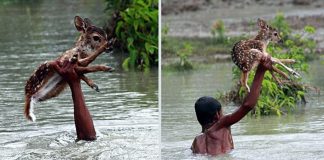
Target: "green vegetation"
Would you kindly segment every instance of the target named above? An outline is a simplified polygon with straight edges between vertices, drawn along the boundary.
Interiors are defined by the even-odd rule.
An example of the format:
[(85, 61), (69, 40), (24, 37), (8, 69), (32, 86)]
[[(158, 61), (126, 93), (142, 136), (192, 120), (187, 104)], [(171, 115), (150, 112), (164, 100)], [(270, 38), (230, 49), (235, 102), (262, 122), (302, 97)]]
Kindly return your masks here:
[(211, 30), (212, 38), (213, 42), (215, 43), (219, 42), (223, 42), (226, 41), (225, 33), (225, 29), (224, 22), (221, 20), (216, 21), (213, 25)]
[[(274, 80), (269, 72), (266, 72), (265, 77), (262, 84), (262, 89), (261, 94), (259, 99), (254, 113), (258, 116), (262, 115), (266, 115), (275, 114), (279, 116), (283, 114), (288, 113), (292, 111), (296, 108), (296, 104), (301, 101), (305, 103), (305, 96), (306, 88), (301, 81), (303, 79), (297, 79), (291, 76), (292, 81), (283, 80), (283, 84), (281, 88)], [(300, 73), (307, 73), (308, 67), (307, 62), (307, 58), (310, 54), (314, 56), (314, 51), (316, 44), (314, 40), (307, 38), (307, 35), (315, 33), (315, 28), (310, 26), (306, 26), (304, 30), (303, 34), (296, 34), (292, 35), (291, 30), (289, 26), (285, 20), (282, 14), (278, 14), (271, 23), (272, 26), (278, 29), (285, 42), (282, 46), (274, 44), (269, 44), (267, 51), (269, 53), (274, 57), (281, 59), (289, 58), (290, 59), (294, 59), (298, 62), (290, 66)], [(238, 103), (242, 103), (243, 99), (246, 94), (244, 89), (238, 86), (236, 87), (225, 95), (221, 95), (220, 97), (231, 101), (235, 101)], [(239, 69), (235, 66), (233, 68), (234, 81), (238, 82), (241, 73)], [(249, 76), (248, 84), (251, 85), (254, 75), (253, 71)], [(285, 72), (289, 75), (283, 67), (276, 65), (279, 69)], [(278, 74), (277, 78), (281, 78)]]
[(193, 69), (193, 65), (192, 64), (188, 59), (188, 58), (192, 53), (192, 47), (190, 43), (184, 43), (183, 48), (179, 50), (178, 49), (177, 56), (178, 56), (180, 60), (179, 64), (175, 65), (180, 69), (188, 70), (189, 69)]
[(274, 19), (271, 23), (271, 25), (280, 31), (280, 34), (283, 40), (288, 40), (288, 38), (291, 32), (291, 28), (290, 28), (288, 23), (285, 20), (283, 13), (279, 12), (279, 14), (278, 12)]
[[(179, 61), (171, 65), (171, 67), (179, 71), (182, 70), (189, 70), (193, 69), (193, 64), (189, 61), (189, 57), (192, 53), (193, 52), (193, 48), (190, 42), (183, 42), (185, 43), (180, 43), (181, 46), (175, 50), (175, 54), (179, 59)], [(165, 24), (162, 28), (162, 44), (168, 44), (170, 43), (170, 39), (166, 36), (168, 33), (169, 27), (166, 25)]]
[(115, 28), (115, 33), (118, 40), (121, 44), (121, 47), (129, 53), (129, 57), (125, 59), (122, 65), (125, 70), (128, 70), (129, 68), (146, 69), (152, 66), (157, 66), (158, 62), (158, 0), (106, 0), (107, 4), (107, 10), (112, 11), (119, 16)]

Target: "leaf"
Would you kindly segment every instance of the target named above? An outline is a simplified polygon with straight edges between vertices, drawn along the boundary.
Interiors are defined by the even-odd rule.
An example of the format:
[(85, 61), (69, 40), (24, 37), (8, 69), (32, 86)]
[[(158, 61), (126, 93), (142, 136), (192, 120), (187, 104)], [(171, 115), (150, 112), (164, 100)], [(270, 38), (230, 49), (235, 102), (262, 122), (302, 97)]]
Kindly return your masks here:
[(136, 32), (138, 30), (139, 22), (140, 21), (136, 20), (134, 22), (134, 28)]
[(142, 54), (144, 61), (144, 63), (146, 66), (150, 66), (149, 58), (146, 54), (145, 52), (140, 53)]
[(133, 45), (134, 39), (132, 37), (128, 37), (127, 40), (128, 46)]
[(118, 37), (120, 37), (121, 29), (123, 25), (123, 22), (121, 21), (120, 20), (117, 24), (116, 29), (115, 27), (115, 32)]
[(310, 34), (314, 34), (316, 31), (316, 29), (312, 26), (308, 25), (304, 27), (304, 31)]
[[(152, 53), (154, 52), (154, 48), (152, 48), (152, 46), (148, 43), (146, 41), (145, 46), (145, 48), (147, 52)], [(152, 49), (153, 49), (153, 50), (152, 51)]]
[(127, 71), (129, 70), (129, 62), (130, 58), (129, 57), (125, 59), (122, 64), (122, 68)]

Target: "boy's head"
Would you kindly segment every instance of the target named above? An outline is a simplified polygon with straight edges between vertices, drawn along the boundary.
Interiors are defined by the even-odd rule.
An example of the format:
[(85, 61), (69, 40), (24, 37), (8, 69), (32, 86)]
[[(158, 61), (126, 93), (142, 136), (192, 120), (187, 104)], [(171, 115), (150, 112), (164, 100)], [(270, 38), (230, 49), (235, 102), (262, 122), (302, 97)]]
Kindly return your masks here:
[[(219, 116), (221, 115), (221, 105), (216, 99), (212, 97), (205, 96), (198, 99), (195, 104), (195, 110), (197, 118), (197, 119), (203, 128), (208, 124), (209, 124), (217, 120), (216, 116)], [(219, 118), (221, 117), (217, 117)]]

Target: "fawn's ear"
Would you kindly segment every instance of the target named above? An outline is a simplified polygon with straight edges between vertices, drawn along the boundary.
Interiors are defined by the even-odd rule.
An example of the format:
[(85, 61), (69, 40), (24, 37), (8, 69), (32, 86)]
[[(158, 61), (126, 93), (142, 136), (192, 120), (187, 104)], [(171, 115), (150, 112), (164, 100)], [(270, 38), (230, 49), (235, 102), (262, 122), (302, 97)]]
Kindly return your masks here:
[(267, 22), (262, 19), (258, 18), (258, 25), (260, 28), (261, 29), (267, 29), (268, 27), (269, 26), (265, 23)]
[(84, 20), (85, 28), (87, 28), (91, 26), (93, 26), (93, 25), (90, 19), (86, 18)]
[(82, 18), (78, 16), (75, 16), (74, 21), (75, 26), (78, 31), (81, 32), (85, 32), (86, 27), (84, 22)]

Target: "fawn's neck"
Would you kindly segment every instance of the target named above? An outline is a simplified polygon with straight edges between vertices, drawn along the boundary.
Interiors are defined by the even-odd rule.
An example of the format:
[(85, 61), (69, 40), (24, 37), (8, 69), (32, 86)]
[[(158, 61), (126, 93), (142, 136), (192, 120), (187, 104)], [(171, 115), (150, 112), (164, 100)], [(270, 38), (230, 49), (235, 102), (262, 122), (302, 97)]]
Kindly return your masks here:
[(270, 40), (260, 37), (262, 36), (257, 35), (253, 40), (259, 40), (260, 41), (266, 46), (269, 44)]
[(75, 49), (84, 54), (88, 55), (93, 52), (94, 52), (94, 48), (89, 41), (88, 41), (82, 36), (81, 35), (75, 45)]
[(264, 37), (264, 35), (259, 33), (254, 39), (253, 37), (253, 40), (257, 40), (262, 42), (263, 46), (263, 50), (266, 50), (268, 43), (269, 45), (270, 40)]
[(265, 46), (265, 47), (269, 44), (270, 40), (266, 33), (261, 30), (262, 31), (259, 31), (256, 37), (255, 36), (253, 40), (258, 40), (262, 42)]

